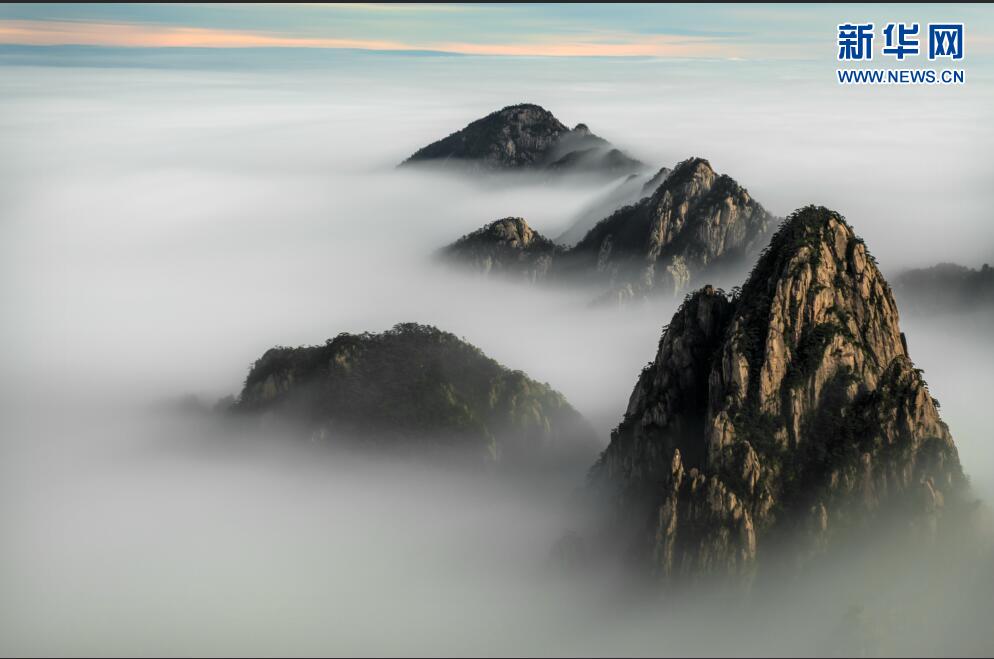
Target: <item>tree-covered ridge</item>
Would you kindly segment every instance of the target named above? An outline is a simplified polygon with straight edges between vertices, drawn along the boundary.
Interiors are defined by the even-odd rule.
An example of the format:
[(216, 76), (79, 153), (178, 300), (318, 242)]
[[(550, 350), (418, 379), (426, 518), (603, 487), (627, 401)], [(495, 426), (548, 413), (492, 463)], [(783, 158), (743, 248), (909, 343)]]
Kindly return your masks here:
[(459, 448), (480, 459), (499, 462), (527, 459), (529, 454), (582, 448), (593, 439), (593, 431), (560, 393), (518, 371), (510, 370), (452, 334), (430, 326), (404, 322), (383, 333), (341, 334), (322, 345), (296, 348), (278, 347), (268, 351), (251, 367), (235, 409), (242, 411), (276, 410), (304, 424), (315, 435), (331, 441), (357, 439), (408, 447), (415, 445), (434, 449)]
[(903, 306), (915, 312), (924, 313), (967, 312), (994, 308), (994, 269), (985, 263), (979, 270), (951, 263), (941, 263), (931, 267), (907, 270), (896, 277), (894, 284), (895, 293)]

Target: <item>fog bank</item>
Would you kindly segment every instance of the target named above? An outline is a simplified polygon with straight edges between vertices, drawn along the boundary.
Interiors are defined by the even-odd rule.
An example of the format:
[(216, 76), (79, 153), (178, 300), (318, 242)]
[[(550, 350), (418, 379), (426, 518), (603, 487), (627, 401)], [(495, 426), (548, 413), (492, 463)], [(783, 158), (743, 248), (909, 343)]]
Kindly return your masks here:
[[(990, 556), (965, 546), (910, 559), (848, 563), (744, 606), (715, 603), (707, 590), (674, 602), (631, 591), (612, 565), (596, 565), (578, 575), (550, 568), (549, 549), (564, 530), (585, 522), (571, 500), (583, 474), (526, 487), (465, 474), (311, 450), (265, 430), (233, 430), (208, 419), (155, 406), (189, 393), (210, 401), (238, 391), (251, 363), (272, 345), (315, 345), (341, 332), (381, 331), (406, 320), (432, 324), (466, 339), (503, 364), (554, 386), (593, 423), (605, 445), (679, 300), (623, 310), (589, 307), (589, 294), (457, 276), (430, 261), (434, 249), (498, 217), (519, 216), (550, 237), (611, 187), (562, 182), (523, 186), (394, 169), (413, 150), (503, 105), (529, 100), (544, 105), (570, 126), (580, 122), (655, 167), (701, 154), (779, 216), (807, 203), (827, 204), (845, 214), (887, 271), (945, 260), (975, 265), (994, 256), (988, 201), (989, 85), (943, 90), (848, 90), (812, 82), (811, 69), (783, 69), (773, 85), (748, 63), (589, 62), (584, 65), (513, 59), (500, 68), (485, 58), (364, 59), (352, 53), (325, 65), (276, 71), (202, 66), (187, 68), (0, 67), (0, 299), (4, 306), (0, 391), (2, 503), (0, 654), (828, 654), (848, 652), (984, 654), (992, 648), (988, 599), (994, 579)], [(994, 361), (990, 314), (903, 320), (912, 356), (924, 370), (978, 497), (994, 498), (994, 461), (986, 399)]]

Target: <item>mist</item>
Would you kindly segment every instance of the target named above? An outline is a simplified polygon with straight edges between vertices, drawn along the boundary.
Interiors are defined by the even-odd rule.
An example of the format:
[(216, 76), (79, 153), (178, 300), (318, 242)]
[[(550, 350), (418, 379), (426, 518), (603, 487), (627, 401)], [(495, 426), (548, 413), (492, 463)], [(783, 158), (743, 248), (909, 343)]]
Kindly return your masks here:
[[(576, 498), (583, 471), (523, 484), (414, 463), (314, 449), (265, 426), (235, 425), (171, 404), (191, 394), (210, 404), (239, 390), (251, 363), (270, 347), (319, 344), (341, 332), (382, 331), (404, 320), (432, 324), (462, 337), (505, 365), (557, 388), (593, 424), (604, 446), (679, 299), (620, 309), (591, 306), (588, 292), (457, 275), (431, 260), (434, 250), (496, 218), (518, 215), (549, 237), (617, 185), (564, 179), (532, 185), (504, 178), (476, 179), (394, 167), (415, 150), (502, 106), (524, 101), (542, 104), (570, 126), (581, 122), (656, 169), (698, 154), (780, 217), (809, 202), (836, 208), (866, 240), (885, 273), (946, 260), (976, 266), (994, 256), (989, 207), (990, 86), (949, 89), (844, 89), (812, 82), (816, 63), (765, 73), (747, 62), (586, 61), (583, 65), (550, 59), (364, 56), (350, 52), (304, 66), (137, 62), (138, 66), (3, 66), (0, 70), (0, 293), (5, 311), (0, 358), (1, 475), (0, 654), (83, 654), (515, 654), (587, 655), (924, 653), (985, 654), (994, 646), (988, 600), (994, 581), (992, 555), (981, 546), (927, 547), (900, 556), (880, 537), (881, 556), (837, 556), (832, 567), (743, 602), (707, 588), (668, 597), (632, 587), (617, 564), (566, 572), (549, 559), (558, 537), (589, 522)], [(911, 353), (941, 404), (976, 497), (994, 498), (994, 460), (986, 398), (994, 362), (989, 312), (950, 317), (902, 319)]]

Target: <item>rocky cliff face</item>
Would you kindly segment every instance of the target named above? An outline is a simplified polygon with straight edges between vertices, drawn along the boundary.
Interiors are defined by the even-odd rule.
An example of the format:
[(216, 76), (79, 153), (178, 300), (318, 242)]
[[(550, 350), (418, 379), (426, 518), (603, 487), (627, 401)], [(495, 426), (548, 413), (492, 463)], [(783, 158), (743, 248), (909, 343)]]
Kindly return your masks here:
[(611, 499), (616, 523), (632, 534), (632, 544), (643, 565), (663, 580), (705, 575), (750, 577), (771, 555), (778, 539), (793, 538), (803, 546), (796, 556), (814, 556), (842, 538), (897, 518), (927, 534), (943, 519), (944, 510), (959, 500), (966, 485), (954, 444), (922, 377), (909, 358), (892, 293), (866, 248), (840, 216), (824, 208), (808, 207), (793, 214), (778, 230), (743, 287), (730, 297), (709, 286), (689, 296), (664, 332), (654, 361), (640, 375), (623, 419), (591, 474), (593, 486)]
[(435, 328), (409, 323), (380, 334), (342, 334), (321, 346), (294, 348), (279, 347), (269, 350), (252, 366), (234, 410), (241, 413), (272, 412), (300, 427), (311, 439), (333, 443), (360, 443), (421, 456), (445, 453), (479, 463), (521, 465), (588, 454), (596, 444), (592, 428), (560, 393), (518, 371), (508, 370), (473, 346)]
[(580, 124), (571, 130), (547, 110), (534, 104), (521, 104), (506, 107), (472, 123), (445, 138), (420, 149), (401, 165), (435, 162), (485, 170), (540, 169), (551, 172), (590, 172), (615, 177), (639, 171), (643, 168), (642, 163), (615, 148), (608, 142), (590, 132), (586, 125)]
[(442, 256), (449, 261), (469, 267), (484, 274), (501, 274), (533, 283), (546, 276), (555, 256), (560, 250), (553, 242), (532, 229), (523, 218), (503, 218), (461, 238), (443, 250)]
[(611, 288), (613, 297), (624, 299), (659, 292), (678, 292), (686, 289), (704, 273), (713, 274), (719, 267), (741, 261), (757, 251), (767, 238), (774, 218), (729, 176), (717, 174), (705, 159), (692, 158), (682, 162), (664, 177), (654, 192), (634, 205), (622, 208), (596, 225), (570, 252), (566, 265), (571, 271), (593, 272)]

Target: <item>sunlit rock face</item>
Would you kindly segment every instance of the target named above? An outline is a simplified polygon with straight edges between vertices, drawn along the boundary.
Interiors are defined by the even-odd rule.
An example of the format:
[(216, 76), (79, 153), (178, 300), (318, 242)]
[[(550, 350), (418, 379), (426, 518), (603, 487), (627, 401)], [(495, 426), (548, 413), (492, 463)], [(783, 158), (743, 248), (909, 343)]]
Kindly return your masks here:
[(519, 104), (506, 107), (471, 123), (462, 129), (418, 150), (401, 165), (408, 166), (423, 163), (445, 164), (473, 170), (539, 170), (564, 173), (596, 173), (611, 177), (622, 176), (641, 171), (644, 165), (613, 146), (607, 141), (593, 134), (585, 124), (578, 124), (572, 131), (546, 109), (534, 104)]
[(279, 347), (269, 350), (252, 366), (234, 410), (241, 413), (271, 412), (301, 427), (313, 440), (334, 443), (359, 443), (418, 456), (449, 455), (481, 464), (516, 465), (590, 453), (596, 444), (593, 429), (560, 393), (518, 371), (509, 370), (458, 337), (432, 327), (408, 323), (379, 334), (342, 334), (320, 346), (292, 348)]
[(658, 183), (651, 195), (632, 205), (622, 208), (593, 227), (562, 260), (564, 270), (573, 273), (592, 273), (611, 288), (610, 296), (639, 297), (662, 293), (678, 293), (709, 276), (722, 266), (729, 266), (753, 256), (767, 239), (775, 219), (731, 177), (717, 174), (706, 159), (692, 158), (679, 163), (672, 172), (664, 170), (654, 178)]
[(556, 254), (560, 251), (554, 243), (531, 228), (523, 218), (503, 218), (463, 237), (443, 250), (442, 257), (448, 261), (471, 268), (485, 275), (499, 274), (533, 283), (546, 277)]
[(655, 359), (641, 373), (622, 421), (592, 472), (592, 484), (612, 502), (615, 522), (632, 532), (635, 553), (647, 570), (665, 581), (704, 575), (749, 579), (785, 538), (797, 539), (793, 555), (801, 564), (832, 545), (898, 519), (899, 526), (931, 535), (964, 494), (966, 483), (953, 441), (922, 376), (908, 355), (892, 293), (863, 242), (839, 215), (825, 208), (807, 207), (794, 213), (775, 234), (742, 289), (729, 296), (709, 286), (690, 295), (664, 330)]

